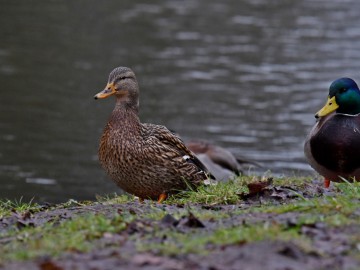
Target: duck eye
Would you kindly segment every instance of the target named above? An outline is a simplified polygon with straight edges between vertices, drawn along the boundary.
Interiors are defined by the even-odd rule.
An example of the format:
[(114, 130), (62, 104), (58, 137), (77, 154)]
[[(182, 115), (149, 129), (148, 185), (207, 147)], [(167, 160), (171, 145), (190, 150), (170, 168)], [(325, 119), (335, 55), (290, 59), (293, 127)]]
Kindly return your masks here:
[(132, 77), (129, 76), (124, 76), (122, 77), (121, 78), (120, 76), (119, 81), (122, 80), (128, 79)]
[(132, 78), (129, 76), (121, 76), (123, 77), (118, 77), (115, 81), (114, 83), (116, 84), (119, 83), (124, 80), (127, 79)]
[(343, 93), (347, 91), (347, 89), (346, 88), (342, 88), (338, 91), (341, 93)]

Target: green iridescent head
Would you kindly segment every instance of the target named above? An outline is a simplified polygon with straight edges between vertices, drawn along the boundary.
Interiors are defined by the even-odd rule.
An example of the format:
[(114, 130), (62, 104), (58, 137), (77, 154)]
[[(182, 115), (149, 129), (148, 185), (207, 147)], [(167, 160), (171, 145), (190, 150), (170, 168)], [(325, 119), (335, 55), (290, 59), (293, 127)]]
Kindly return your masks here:
[(331, 113), (336, 110), (337, 113), (349, 114), (354, 115), (360, 113), (360, 91), (355, 81), (349, 78), (341, 78), (334, 81), (330, 86), (328, 99), (324, 107), (316, 113), (315, 117), (321, 117)]

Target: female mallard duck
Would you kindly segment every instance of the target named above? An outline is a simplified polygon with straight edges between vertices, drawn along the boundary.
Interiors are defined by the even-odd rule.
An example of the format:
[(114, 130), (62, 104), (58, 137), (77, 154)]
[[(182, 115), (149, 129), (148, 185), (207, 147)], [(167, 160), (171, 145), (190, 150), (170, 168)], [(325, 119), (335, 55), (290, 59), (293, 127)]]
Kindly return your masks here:
[(206, 167), (210, 172), (218, 180), (228, 180), (236, 177), (244, 173), (242, 171), (243, 164), (247, 164), (251, 166), (261, 166), (255, 162), (247, 160), (244, 158), (239, 158), (234, 156), (231, 152), (224, 148), (206, 141), (200, 140), (192, 140), (185, 143), (187, 148), (193, 152)]
[(105, 128), (101, 138), (99, 150), (99, 159), (102, 166), (115, 183), (126, 192), (133, 194), (141, 199), (151, 199), (161, 202), (171, 193), (185, 189), (189, 186), (196, 187), (208, 178), (207, 169), (185, 145), (180, 138), (171, 132), (165, 126), (141, 123), (138, 116), (139, 104), (139, 87), (134, 72), (126, 67), (117, 67), (110, 73), (107, 85), (104, 90), (95, 95), (95, 99), (105, 98), (114, 95), (116, 99), (115, 107)]
[(235, 158), (232, 153), (225, 149), (219, 146), (203, 141), (190, 141), (186, 142), (186, 146), (193, 152), (206, 167), (217, 180), (228, 180), (235, 177), (240, 175), (241, 173), (240, 165)]
[(360, 181), (360, 161), (359, 157), (360, 153), (360, 91), (356, 83), (351, 78), (340, 78), (332, 83), (330, 87), (328, 99), (326, 104), (315, 116), (318, 120), (305, 141), (305, 154), (310, 165), (321, 175), (325, 177), (324, 183), (327, 188), (330, 184), (330, 181), (341, 181), (343, 177), (348, 180), (355, 180)]

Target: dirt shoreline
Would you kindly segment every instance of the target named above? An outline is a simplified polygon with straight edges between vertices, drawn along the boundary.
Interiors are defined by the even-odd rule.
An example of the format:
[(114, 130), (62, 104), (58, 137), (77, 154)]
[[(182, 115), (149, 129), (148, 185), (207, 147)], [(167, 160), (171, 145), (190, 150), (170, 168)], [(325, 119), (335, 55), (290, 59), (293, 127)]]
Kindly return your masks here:
[[(36, 212), (15, 213), (0, 219), (0, 236), (15, 228), (20, 232), (25, 228), (37, 228), (50, 224), (54, 226), (87, 214), (101, 215), (111, 220), (118, 215), (125, 215), (130, 217), (123, 230), (117, 233), (104, 231), (91, 242), (91, 249), (85, 252), (74, 249), (63, 252), (57, 256), (43, 254), (34, 258), (21, 261), (13, 261), (3, 260), (0, 265), (0, 269), (45, 269), (49, 270), (64, 269), (213, 269), (267, 269), (271, 270), (288, 269), (300, 270), (315, 269), (360, 269), (359, 244), (360, 226), (348, 222), (340, 223), (336, 226), (330, 226), (316, 217), (311, 219), (306, 211), (286, 211), (279, 213), (268, 211), (264, 212), (258, 211), (259, 205), (284, 206), (307, 199), (336, 195), (336, 189), (324, 190), (318, 181), (313, 181), (303, 188), (268, 185), (235, 205), (213, 205), (197, 204), (161, 205), (148, 201), (142, 204), (135, 200), (122, 203), (96, 203), (88, 205), (44, 206)], [(257, 239), (257, 235), (245, 235), (237, 240), (231, 241), (232, 233), (238, 233), (236, 229), (248, 230), (248, 234), (257, 233), (251, 229), (259, 225), (278, 228), (285, 232), (293, 232), (309, 240), (303, 242), (289, 236), (277, 238), (270, 235)], [(178, 245), (185, 246), (192, 238), (199, 241), (220, 233), (228, 233), (229, 237), (223, 244), (208, 239), (204, 244), (194, 243), (202, 250), (194, 249), (190, 244), (187, 251), (183, 246), (180, 253), (171, 252), (170, 247)], [(17, 233), (0, 238), (0, 245), (6, 246), (15, 241), (19, 241)], [(191, 237), (183, 243), (178, 242), (175, 237)], [(350, 214), (359, 220), (360, 206), (359, 211)], [(162, 250), (161, 245), (168, 245), (169, 249)]]

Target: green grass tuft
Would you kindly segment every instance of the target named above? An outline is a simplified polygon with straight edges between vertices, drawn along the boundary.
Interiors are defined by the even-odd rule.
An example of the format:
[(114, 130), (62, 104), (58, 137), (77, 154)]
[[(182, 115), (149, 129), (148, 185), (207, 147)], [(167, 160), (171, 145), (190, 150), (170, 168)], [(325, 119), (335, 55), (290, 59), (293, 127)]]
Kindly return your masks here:
[(240, 195), (249, 191), (246, 185), (249, 179), (244, 177), (240, 177), (233, 180), (223, 183), (221, 182), (216, 185), (200, 186), (196, 191), (194, 190), (180, 192), (179, 194), (173, 195), (168, 198), (165, 203), (170, 204), (181, 204), (194, 203), (210, 205), (223, 204), (235, 204), (241, 201)]
[(27, 203), (22, 201), (22, 198), (19, 199), (21, 200), (16, 200), (12, 201), (8, 200), (1, 200), (0, 203), (0, 218), (2, 218), (9, 215), (14, 212), (23, 212), (31, 210), (32, 211), (38, 211), (39, 207), (39, 205), (35, 203), (32, 203), (32, 199), (31, 201)]

